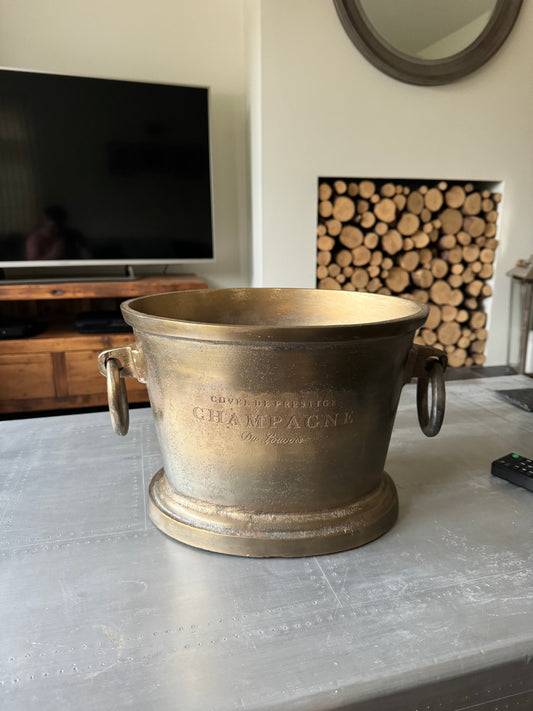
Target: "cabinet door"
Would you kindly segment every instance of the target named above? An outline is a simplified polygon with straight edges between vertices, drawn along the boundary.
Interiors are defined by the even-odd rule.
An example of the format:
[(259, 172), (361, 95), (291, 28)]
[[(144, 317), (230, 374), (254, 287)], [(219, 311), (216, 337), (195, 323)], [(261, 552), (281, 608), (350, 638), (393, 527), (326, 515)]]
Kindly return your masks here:
[(52, 353), (32, 353), (27, 355), (22, 354), (0, 355), (0, 400), (32, 400), (46, 398), (52, 398), (56, 396)]
[[(65, 353), (66, 373), (68, 392), (69, 396), (84, 395), (101, 395), (103, 404), (107, 402), (106, 387), (106, 380), (99, 372), (97, 364), (98, 349), (93, 351), (73, 351)], [(132, 378), (125, 379), (128, 395), (132, 394), (144, 395), (148, 398), (145, 385)]]

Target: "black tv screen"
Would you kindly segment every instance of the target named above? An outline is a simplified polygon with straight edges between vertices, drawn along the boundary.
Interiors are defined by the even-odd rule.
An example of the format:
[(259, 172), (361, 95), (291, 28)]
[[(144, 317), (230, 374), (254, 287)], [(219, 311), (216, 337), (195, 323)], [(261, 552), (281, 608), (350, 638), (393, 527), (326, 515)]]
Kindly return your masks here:
[(206, 260), (213, 257), (208, 95), (208, 88), (204, 88), (65, 76), (0, 69), (0, 264), (5, 266), (25, 264), (106, 263), (134, 264), (139, 263)]

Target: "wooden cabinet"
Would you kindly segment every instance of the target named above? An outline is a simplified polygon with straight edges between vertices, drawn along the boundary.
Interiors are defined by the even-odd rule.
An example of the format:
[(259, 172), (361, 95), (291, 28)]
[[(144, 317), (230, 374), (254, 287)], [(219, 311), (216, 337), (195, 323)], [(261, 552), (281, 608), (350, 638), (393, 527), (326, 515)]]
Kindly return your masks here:
[[(25, 338), (0, 340), (0, 414), (103, 406), (107, 404), (105, 379), (100, 374), (97, 367), (97, 354), (104, 349), (125, 345), (133, 341), (133, 333), (80, 334), (74, 327), (76, 314), (85, 310), (117, 308), (120, 302), (128, 298), (170, 291), (207, 288), (207, 284), (196, 275), (146, 276), (126, 281), (68, 282), (0, 285), (0, 314), (10, 317), (26, 318), (43, 323), (44, 329), (37, 335)], [(132, 378), (125, 379), (129, 402), (148, 402), (146, 387)]]

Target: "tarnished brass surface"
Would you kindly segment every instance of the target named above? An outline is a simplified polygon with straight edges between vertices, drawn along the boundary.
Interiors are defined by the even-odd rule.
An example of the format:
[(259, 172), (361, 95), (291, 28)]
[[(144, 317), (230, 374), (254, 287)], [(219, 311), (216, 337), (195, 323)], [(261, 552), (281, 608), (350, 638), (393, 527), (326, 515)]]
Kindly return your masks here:
[(218, 552), (255, 557), (289, 557), (325, 554), (361, 546), (381, 536), (394, 525), (398, 512), (398, 499), (396, 489), (390, 477), (384, 472), (378, 486), (368, 494), (349, 505), (336, 509), (334, 513), (328, 510), (304, 514), (251, 513), (243, 509), (235, 508), (224, 510), (205, 502), (187, 499), (172, 491), (162, 469), (153, 477), (149, 492), (149, 515), (157, 527), (168, 535), (190, 545)]
[(129, 413), (126, 388), (121, 373), (122, 368), (119, 361), (114, 357), (110, 357), (106, 362), (107, 394), (112, 425), (115, 433), (122, 436), (127, 434), (129, 427)]
[(107, 378), (107, 393), (110, 415), (113, 429), (116, 434), (123, 436), (127, 434), (129, 429), (129, 409), (126, 389), (123, 378), (128, 377), (133, 377), (145, 384), (145, 369), (141, 354), (132, 344), (103, 351), (98, 356), (98, 366), (100, 373)]
[[(359, 546), (381, 535), (393, 525), (397, 512), (397, 497), (393, 482), (383, 471), (401, 387), (413, 375), (429, 379), (423, 364), (432, 357), (446, 364), (438, 350), (413, 355), (412, 342), (415, 330), (424, 323), (429, 309), (424, 305), (394, 297), (358, 293), (295, 289), (225, 289), (174, 293), (133, 299), (123, 304), (124, 319), (134, 328), (136, 364), (147, 384), (165, 469), (154, 477), (150, 491), (150, 515), (157, 526), (171, 536), (197, 547), (240, 555), (313, 555)], [(104, 355), (104, 362), (117, 355), (113, 349)]]

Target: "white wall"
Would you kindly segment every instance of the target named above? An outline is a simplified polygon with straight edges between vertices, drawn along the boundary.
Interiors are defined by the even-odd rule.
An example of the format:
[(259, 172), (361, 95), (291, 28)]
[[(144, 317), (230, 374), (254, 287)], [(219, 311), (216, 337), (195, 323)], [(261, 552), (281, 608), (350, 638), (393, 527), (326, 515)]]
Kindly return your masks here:
[(247, 165), (244, 0), (29, 0), (0, 0), (0, 66), (87, 76), (211, 86), (211, 122), (216, 263), (208, 265), (188, 265), (180, 271), (195, 271), (208, 279), (211, 286), (247, 285), (250, 277), (250, 255)]
[(533, 42), (533, 3), (524, 3), (518, 22), (501, 50), (483, 68), (456, 83), (439, 87), (420, 87), (401, 83), (379, 72), (361, 56), (345, 33), (330, 0), (262, 0), (261, 5), (261, 39), (262, 86), (260, 104), (262, 129), (261, 181), (254, 180), (253, 191), (262, 201), (260, 228), (254, 232), (254, 248), (261, 252), (262, 273), (255, 275), (255, 284), (286, 286), (314, 286), (315, 260), (316, 194), (317, 176), (334, 176), (492, 180), (504, 182), (504, 198), (489, 328), (488, 364), (505, 364), (510, 280), (504, 274), (518, 259), (533, 253)]

